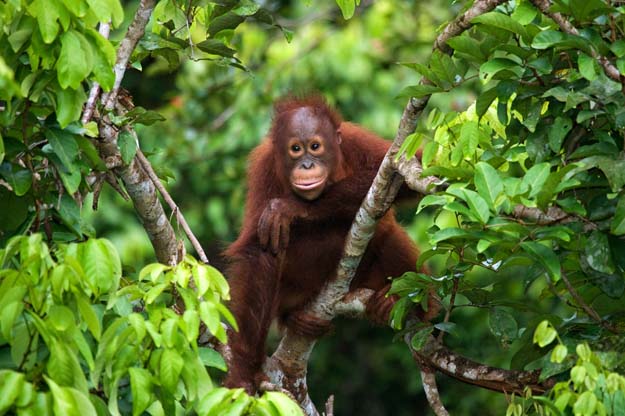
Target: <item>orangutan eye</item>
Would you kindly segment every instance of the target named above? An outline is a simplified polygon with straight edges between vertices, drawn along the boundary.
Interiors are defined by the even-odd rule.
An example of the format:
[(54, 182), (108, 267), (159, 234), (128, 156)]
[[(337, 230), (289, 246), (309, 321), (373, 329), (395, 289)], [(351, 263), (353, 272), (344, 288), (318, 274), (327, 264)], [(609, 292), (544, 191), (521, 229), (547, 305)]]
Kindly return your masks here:
[(319, 143), (313, 143), (311, 147), (312, 150), (316, 150), (319, 149), (320, 145)]
[(295, 152), (299, 152), (301, 149), (302, 148), (298, 145), (292, 145), (291, 148), (292, 151)]

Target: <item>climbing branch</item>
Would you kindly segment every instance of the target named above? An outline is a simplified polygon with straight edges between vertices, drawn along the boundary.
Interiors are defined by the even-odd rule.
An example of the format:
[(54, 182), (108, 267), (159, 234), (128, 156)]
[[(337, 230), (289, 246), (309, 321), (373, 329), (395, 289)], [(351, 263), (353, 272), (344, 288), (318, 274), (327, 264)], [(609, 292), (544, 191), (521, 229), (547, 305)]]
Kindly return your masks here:
[[(377, 174), (358, 212), (347, 237), (343, 255), (339, 263), (336, 276), (322, 291), (307, 309), (307, 313), (322, 321), (333, 319), (336, 314), (338, 302), (349, 292), (350, 285), (366, 248), (374, 233), (377, 223), (389, 209), (404, 181), (395, 159), (406, 137), (414, 131), (419, 117), (429, 101), (430, 95), (418, 99), (411, 98), (404, 109), (395, 139), (380, 166)], [(315, 339), (304, 337), (287, 330), (275, 353), (266, 361), (264, 371), (273, 383), (292, 392), (308, 415), (319, 415), (308, 395), (306, 380), (306, 372), (308, 359), (315, 343)], [(477, 0), (466, 12), (449, 24), (435, 41), (435, 48), (442, 48), (451, 37), (459, 35), (470, 26), (470, 21), (473, 17), (491, 10), (504, 0)], [(419, 161), (415, 159), (411, 170), (414, 174), (408, 184), (413, 185), (417, 191), (425, 192), (438, 181), (434, 178), (412, 179), (420, 174), (421, 167)], [(405, 165), (401, 171), (407, 171)]]

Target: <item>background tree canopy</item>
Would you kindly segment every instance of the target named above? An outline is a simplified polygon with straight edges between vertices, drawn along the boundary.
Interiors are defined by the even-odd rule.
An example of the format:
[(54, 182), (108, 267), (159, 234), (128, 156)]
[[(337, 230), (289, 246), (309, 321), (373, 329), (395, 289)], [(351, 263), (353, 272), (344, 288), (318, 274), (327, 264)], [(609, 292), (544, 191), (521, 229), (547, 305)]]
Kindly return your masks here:
[[(405, 104), (422, 111), (414, 130), (396, 150), (410, 159), (421, 147), (424, 176), (435, 176), (443, 183), (416, 203), (398, 206), (398, 216), (421, 249), (429, 274), (411, 272), (394, 281), (393, 292), (401, 296), (389, 328), (372, 328), (365, 322), (340, 319), (333, 334), (319, 341), (309, 362), (308, 393), (319, 408), (333, 393), (335, 414), (415, 414), (428, 408), (416, 360), (437, 370), (440, 398), (450, 414), (623, 414), (625, 407), (624, 305), (625, 285), (625, 77), (625, 9), (611, 0), (419, 2), (375, 1), (226, 1), (10, 0), (0, 6), (0, 413), (37, 414), (177, 414), (298, 414), (298, 408), (282, 394), (269, 391), (259, 398), (218, 387), (226, 364), (207, 339), (226, 340), (221, 322), (233, 322), (224, 302), (229, 296), (219, 253), (237, 234), (244, 206), (246, 157), (268, 131), (273, 100), (288, 93), (321, 92), (345, 117), (389, 139), (395, 137)], [(152, 168), (167, 188), (212, 262), (210, 266), (181, 253), (185, 233), (176, 213), (161, 208), (153, 182), (146, 174)], [(448, 352), (500, 369), (516, 371), (518, 384), (484, 375), (469, 380), (442, 364)], [(432, 285), (445, 308), (431, 326), (415, 326), (406, 317)]]

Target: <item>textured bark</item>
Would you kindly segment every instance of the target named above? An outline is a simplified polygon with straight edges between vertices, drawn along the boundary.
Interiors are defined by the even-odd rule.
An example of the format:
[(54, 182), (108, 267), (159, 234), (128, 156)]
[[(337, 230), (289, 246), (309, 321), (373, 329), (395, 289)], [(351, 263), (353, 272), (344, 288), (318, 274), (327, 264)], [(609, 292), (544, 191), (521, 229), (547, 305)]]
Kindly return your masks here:
[[(154, 248), (156, 257), (160, 263), (175, 264), (182, 259), (184, 252), (184, 247), (178, 240), (160, 202), (153, 182), (142, 167), (140, 161), (135, 157), (127, 166), (121, 165), (121, 158), (117, 144), (118, 128), (111, 123), (105, 113), (98, 119), (100, 136), (100, 140), (95, 143), (103, 159), (107, 161), (117, 161), (112, 168), (116, 175), (121, 179)], [(102, 100), (105, 112), (113, 111), (116, 105), (120, 87), (127, 66), (133, 51), (144, 33), (155, 4), (155, 0), (141, 0), (139, 7), (131, 24), (117, 51), (116, 63), (114, 68), (115, 78), (114, 86), (109, 94), (105, 95)], [(97, 96), (99, 87), (93, 86), (88, 105), (82, 119), (88, 121), (94, 112), (95, 102), (91, 95)], [(106, 25), (101, 28), (106, 30)]]
[(410, 341), (415, 332), (409, 331), (403, 338), (409, 347), (415, 360), (419, 363), (422, 368), (432, 368), (460, 381), (499, 392), (524, 394), (524, 389), (528, 387), (532, 390), (533, 394), (542, 394), (551, 388), (555, 383), (555, 379), (548, 379), (543, 382), (539, 381), (540, 371), (526, 371), (508, 370), (489, 366), (478, 363), (454, 353), (431, 337), (423, 348), (418, 351), (413, 349)]

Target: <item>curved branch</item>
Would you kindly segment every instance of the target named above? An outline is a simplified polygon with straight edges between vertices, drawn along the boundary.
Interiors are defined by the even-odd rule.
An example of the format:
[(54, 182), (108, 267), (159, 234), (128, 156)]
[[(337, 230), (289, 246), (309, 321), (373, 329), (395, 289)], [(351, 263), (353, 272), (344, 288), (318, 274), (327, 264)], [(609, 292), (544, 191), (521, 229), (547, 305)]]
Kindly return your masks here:
[(435, 372), (429, 367), (423, 366), (421, 372), (422, 383), (424, 388), (425, 393), (431, 408), (437, 416), (449, 416), (448, 412), (445, 408), (440, 398), (436, 382), (435, 376)]
[(409, 347), (414, 358), (422, 368), (430, 367), (460, 381), (495, 391), (500, 392), (523, 394), (525, 388), (529, 387), (534, 394), (541, 394), (547, 391), (556, 383), (553, 378), (540, 382), (540, 370), (530, 371), (507, 370), (478, 363), (454, 353), (438, 342), (431, 335), (426, 344), (421, 350), (417, 351), (411, 346), (411, 341), (414, 331), (408, 331), (403, 338)]
[[(336, 304), (349, 292), (349, 287), (366, 248), (375, 230), (378, 220), (387, 212), (395, 198), (404, 180), (398, 171), (394, 160), (406, 137), (414, 131), (419, 117), (429, 101), (430, 95), (418, 99), (411, 98), (404, 109), (395, 139), (380, 166), (377, 174), (358, 212), (347, 237), (343, 255), (339, 263), (336, 278), (329, 283), (307, 309), (307, 312), (321, 320), (331, 320), (336, 314)], [(287, 329), (282, 341), (270, 359), (266, 360), (265, 373), (273, 383), (292, 391), (308, 415), (317, 415), (318, 411), (313, 406), (306, 387), (306, 369), (308, 358), (316, 340), (303, 337)], [(442, 48), (448, 39), (461, 33), (470, 26), (470, 20), (477, 15), (491, 10), (505, 0), (476, 0), (471, 8), (451, 23), (436, 39), (435, 48)], [(427, 190), (432, 183), (422, 183)], [(421, 169), (418, 160), (416, 169)]]

